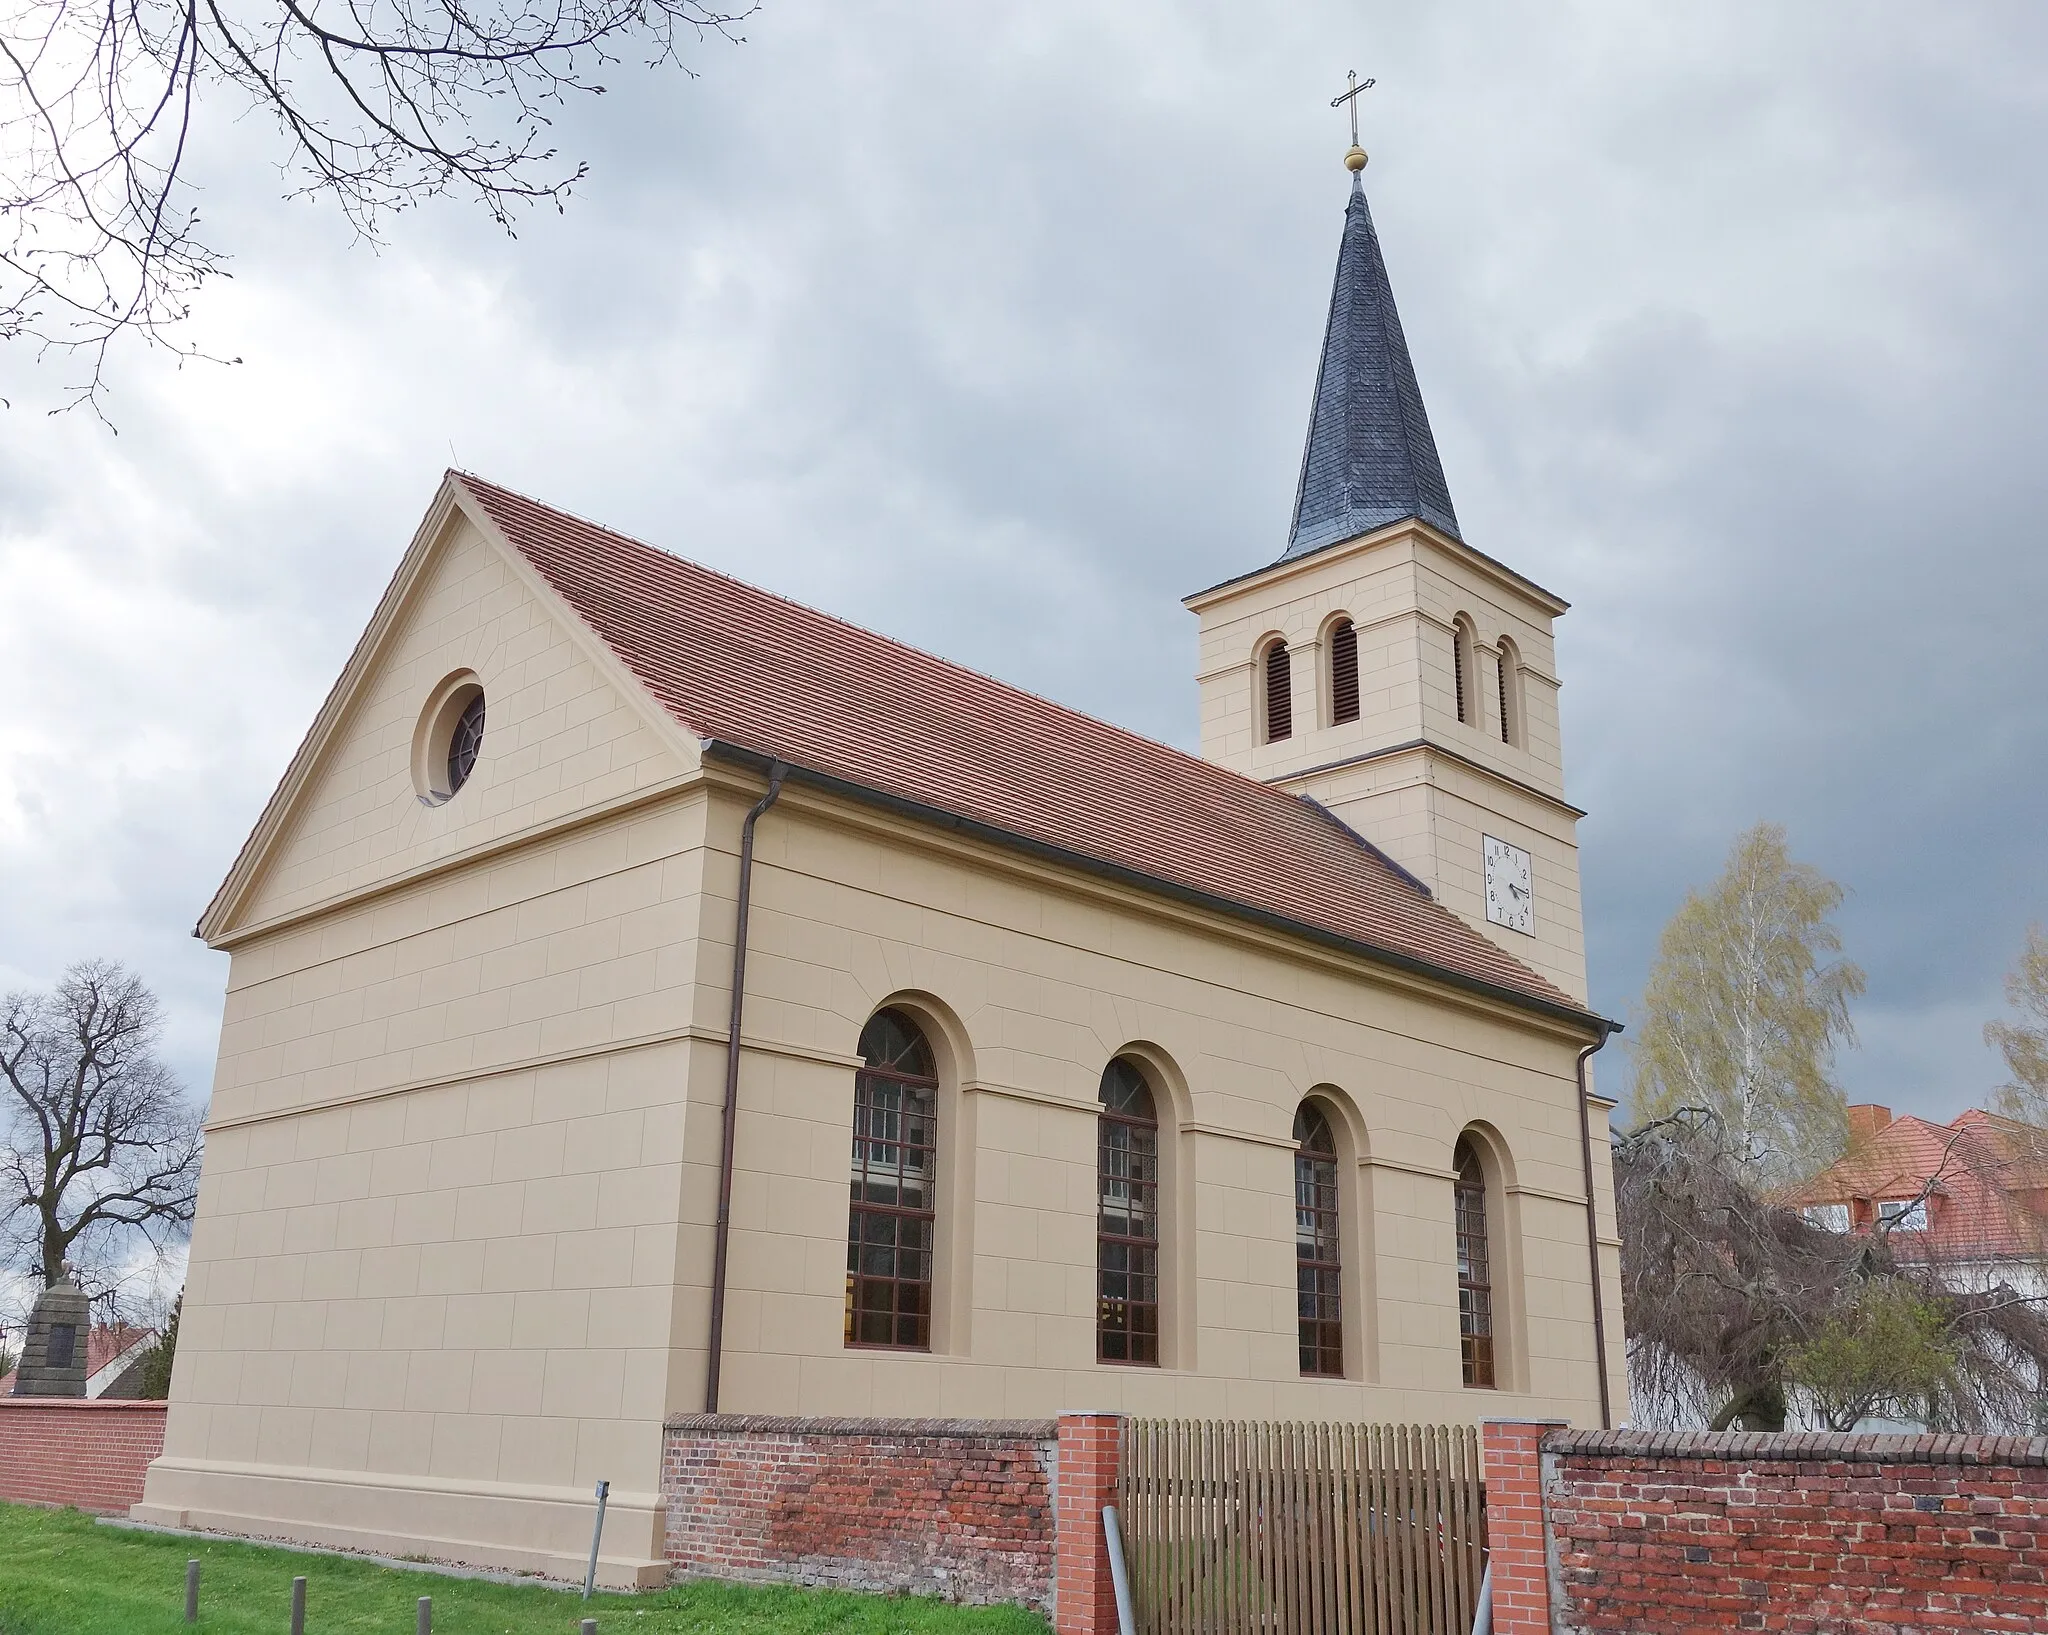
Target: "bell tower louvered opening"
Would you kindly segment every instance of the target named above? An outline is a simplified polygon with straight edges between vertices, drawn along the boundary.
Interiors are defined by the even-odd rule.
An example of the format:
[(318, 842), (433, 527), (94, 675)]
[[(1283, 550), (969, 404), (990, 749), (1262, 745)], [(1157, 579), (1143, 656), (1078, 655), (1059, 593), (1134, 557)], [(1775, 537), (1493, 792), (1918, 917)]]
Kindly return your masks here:
[(1331, 721), (1335, 724), (1354, 722), (1359, 718), (1358, 640), (1355, 625), (1347, 618), (1333, 626), (1329, 640), (1331, 689)]
[(1278, 742), (1291, 738), (1293, 730), (1293, 718), (1290, 657), (1284, 641), (1276, 640), (1266, 649), (1264, 663), (1266, 726), (1265, 738), (1267, 742)]

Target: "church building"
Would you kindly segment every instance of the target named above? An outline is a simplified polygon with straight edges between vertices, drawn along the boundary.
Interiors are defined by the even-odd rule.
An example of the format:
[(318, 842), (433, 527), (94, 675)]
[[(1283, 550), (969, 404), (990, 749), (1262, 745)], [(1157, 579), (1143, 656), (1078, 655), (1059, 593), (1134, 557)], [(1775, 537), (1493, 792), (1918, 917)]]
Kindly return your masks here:
[(463, 473), (447, 474), (375, 613), (198, 930), (232, 959), (167, 1437), (136, 1516), (159, 1522), (581, 1575), (594, 1482), (610, 1481), (605, 1577), (644, 1584), (663, 1575), (662, 1427), (683, 1413), (1015, 1419), (1091, 1407), (1144, 1415), (1437, 1422), (1548, 1415), (1596, 1427), (1627, 1415), (1606, 1119), (1586, 1062), (1614, 1029), (1587, 1002), (1573, 805), (1565, 799), (1552, 626), (1567, 604), (1462, 537), (1352, 150), (1349, 201), (1291, 529), (1282, 551), (1246, 543), (1247, 572), (1185, 598), (1199, 625), (1200, 756), (1137, 736)]

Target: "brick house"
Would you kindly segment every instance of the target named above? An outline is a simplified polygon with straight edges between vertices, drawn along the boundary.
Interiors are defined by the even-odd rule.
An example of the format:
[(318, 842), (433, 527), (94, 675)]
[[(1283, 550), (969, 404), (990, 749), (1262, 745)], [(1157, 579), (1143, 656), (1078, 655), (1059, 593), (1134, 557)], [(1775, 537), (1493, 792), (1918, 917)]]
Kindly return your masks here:
[(1843, 1231), (1887, 1230), (1898, 1253), (1939, 1263), (1959, 1287), (1989, 1287), (2002, 1282), (2029, 1294), (2048, 1293), (2048, 1137), (2031, 1127), (1980, 1109), (1969, 1109), (1945, 1125), (1907, 1114), (1896, 1117), (1883, 1105), (1861, 1104), (1849, 1107), (1850, 1145), (1844, 1157), (1801, 1187), (1793, 1200), (1814, 1223)]

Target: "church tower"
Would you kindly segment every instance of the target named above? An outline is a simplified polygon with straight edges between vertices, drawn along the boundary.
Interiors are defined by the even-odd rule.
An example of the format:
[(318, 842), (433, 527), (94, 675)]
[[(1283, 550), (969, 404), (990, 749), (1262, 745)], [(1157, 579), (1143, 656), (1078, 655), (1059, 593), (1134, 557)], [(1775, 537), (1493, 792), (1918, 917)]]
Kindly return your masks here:
[(1360, 176), (1367, 157), (1353, 142), (1350, 195), (1289, 540), (1279, 560), (1185, 599), (1200, 620), (1201, 745), (1204, 757), (1319, 803), (1416, 877), (1436, 898), (1577, 1000), (1587, 998), (1575, 825), (1582, 813), (1565, 799), (1552, 626), (1568, 604), (1463, 539), (1429, 425)]

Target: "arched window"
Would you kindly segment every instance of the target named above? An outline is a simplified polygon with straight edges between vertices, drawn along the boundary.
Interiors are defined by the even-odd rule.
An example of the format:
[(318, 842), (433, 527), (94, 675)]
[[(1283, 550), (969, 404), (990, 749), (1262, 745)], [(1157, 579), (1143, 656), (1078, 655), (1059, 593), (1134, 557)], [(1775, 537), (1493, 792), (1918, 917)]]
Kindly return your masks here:
[(1454, 679), (1457, 719), (1464, 723), (1474, 723), (1478, 714), (1477, 678), (1474, 635), (1470, 622), (1461, 613), (1454, 622)]
[(1159, 1127), (1153, 1094), (1142, 1072), (1127, 1059), (1117, 1058), (1105, 1070), (1098, 1089), (1102, 1111), (1098, 1119), (1098, 1360), (1155, 1365), (1159, 1362)]
[(1331, 701), (1331, 721), (1335, 724), (1357, 721), (1360, 710), (1357, 632), (1350, 619), (1341, 619), (1330, 629), (1329, 638)]
[(1289, 739), (1292, 729), (1291, 670), (1288, 650), (1284, 641), (1276, 638), (1266, 650), (1263, 661), (1266, 713), (1266, 741), (1275, 742)]
[(1496, 1383), (1493, 1304), (1485, 1174), (1478, 1152), (1471, 1139), (1460, 1137), (1453, 1154), (1455, 1227), (1458, 1270), (1459, 1320), (1464, 1385), (1474, 1387), (1493, 1387)]
[(1294, 1164), (1295, 1185), (1299, 1359), (1302, 1375), (1341, 1377), (1344, 1371), (1342, 1327), (1337, 1148), (1326, 1116), (1311, 1102), (1303, 1102), (1296, 1114), (1293, 1131), (1297, 1146)]
[(936, 1103), (937, 1082), (931, 1049), (915, 1023), (901, 1012), (884, 1009), (870, 1019), (858, 1043), (865, 1065), (856, 1078), (846, 1290), (845, 1344), (924, 1350), (930, 1349), (937, 1138)]
[(1512, 641), (1504, 636), (1500, 641), (1498, 680), (1501, 740), (1513, 747), (1524, 743), (1519, 655)]

